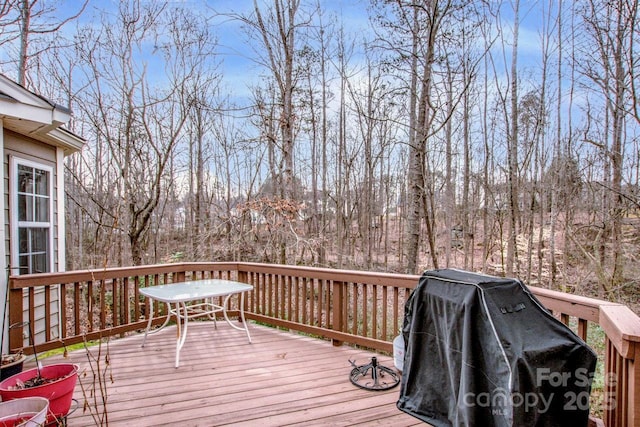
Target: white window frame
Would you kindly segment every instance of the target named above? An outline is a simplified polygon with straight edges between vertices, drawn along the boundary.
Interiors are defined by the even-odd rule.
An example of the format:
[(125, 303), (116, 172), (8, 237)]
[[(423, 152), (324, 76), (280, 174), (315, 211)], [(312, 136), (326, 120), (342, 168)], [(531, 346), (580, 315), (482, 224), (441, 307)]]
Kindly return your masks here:
[[(10, 203), (11, 257), (11, 274), (27, 274), (20, 269), (19, 250), (19, 232), (20, 228), (44, 228), (48, 229), (48, 272), (54, 271), (54, 171), (53, 167), (42, 163), (17, 157), (10, 156), (10, 163), (9, 190), (11, 205)], [(49, 209), (49, 217), (47, 222), (31, 221), (19, 221), (18, 208), (18, 170), (19, 166), (23, 166), (31, 168), (43, 170), (49, 174), (48, 185)]]

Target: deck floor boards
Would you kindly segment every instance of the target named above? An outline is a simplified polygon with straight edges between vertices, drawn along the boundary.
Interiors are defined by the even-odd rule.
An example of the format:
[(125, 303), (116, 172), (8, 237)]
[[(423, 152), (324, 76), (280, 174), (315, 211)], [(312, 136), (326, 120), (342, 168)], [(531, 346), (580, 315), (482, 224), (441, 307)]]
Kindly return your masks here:
[[(350, 360), (365, 365), (375, 354), (383, 365), (393, 367), (393, 358), (346, 346), (336, 347), (328, 342), (309, 337), (252, 324), (250, 328), (253, 343), (249, 343), (245, 334), (220, 321), (215, 331), (211, 322), (190, 323), (186, 342), (181, 352), (180, 367), (174, 368), (176, 330), (174, 325), (148, 337), (142, 348), (143, 334), (110, 341), (108, 347), (111, 381), (107, 382), (109, 426), (158, 426), (169, 425), (192, 426), (356, 426), (424, 426), (419, 420), (398, 410), (395, 405), (400, 387), (385, 391), (367, 391), (354, 386), (349, 380)], [(67, 417), (68, 427), (96, 425), (89, 412), (83, 410), (84, 399), (82, 388), (89, 389), (93, 381), (85, 350), (75, 350), (65, 358), (61, 355), (43, 359), (43, 365), (59, 362), (76, 363), (80, 366), (80, 379), (74, 393), (78, 408)], [(91, 347), (94, 357), (100, 350), (103, 367), (108, 345), (103, 344), (101, 348)]]

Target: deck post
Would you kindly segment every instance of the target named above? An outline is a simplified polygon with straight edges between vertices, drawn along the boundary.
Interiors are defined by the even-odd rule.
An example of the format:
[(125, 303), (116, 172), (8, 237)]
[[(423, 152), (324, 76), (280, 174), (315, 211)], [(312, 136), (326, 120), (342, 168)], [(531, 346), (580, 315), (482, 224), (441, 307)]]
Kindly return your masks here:
[(629, 359), (627, 363), (627, 370), (628, 379), (627, 394), (629, 403), (627, 416), (628, 420), (627, 425), (636, 427), (640, 427), (640, 342), (629, 342), (630, 352), (634, 355), (633, 359)]
[[(332, 298), (332, 323), (330, 326), (332, 330), (343, 331), (344, 329), (344, 317), (343, 313), (345, 289), (344, 283), (340, 281), (333, 281)], [(343, 342), (340, 340), (332, 339), (333, 346), (340, 346)]]
[[(249, 279), (248, 272), (238, 269), (236, 270), (237, 276), (237, 281), (244, 283), (250, 284)], [(248, 299), (250, 298), (245, 298), (243, 293), (242, 295), (238, 297), (239, 303), (243, 306), (238, 308), (242, 310), (246, 313), (249, 311), (248, 306)], [(243, 317), (238, 315), (238, 322), (243, 323), (244, 321)], [(253, 294), (254, 290), (249, 291), (249, 297), (253, 298)]]
[(627, 307), (619, 304), (605, 305), (600, 306), (600, 324), (605, 332), (605, 397), (604, 404), (605, 424), (609, 427), (640, 427), (640, 325), (637, 321), (638, 317)]
[(19, 326), (23, 321), (23, 288), (13, 288), (13, 282), (10, 278), (8, 285), (9, 299), (9, 325), (16, 325), (16, 327), (9, 329), (9, 351), (11, 352), (17, 349), (21, 349), (24, 345), (23, 335), (24, 336), (23, 326)]

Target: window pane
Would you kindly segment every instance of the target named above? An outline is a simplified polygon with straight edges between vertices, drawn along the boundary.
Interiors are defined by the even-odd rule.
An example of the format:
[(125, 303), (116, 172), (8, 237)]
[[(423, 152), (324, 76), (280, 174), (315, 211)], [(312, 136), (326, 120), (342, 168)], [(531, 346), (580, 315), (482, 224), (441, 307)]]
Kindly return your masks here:
[(18, 165), (18, 192), (33, 193), (33, 168), (28, 167), (23, 165)]
[(35, 197), (36, 207), (35, 216), (34, 220), (41, 222), (49, 222), (49, 199), (46, 197)]
[(28, 201), (31, 200), (31, 197), (20, 194), (18, 196), (18, 220), (21, 221), (28, 221), (30, 209), (28, 207)]
[(32, 269), (31, 273), (40, 273), (49, 272), (48, 263), (48, 257), (44, 254), (37, 254), (33, 255), (32, 262)]
[(31, 252), (46, 252), (48, 244), (47, 245), (48, 237), (48, 229), (40, 228), (31, 229), (31, 237), (32, 241), (31, 246)]
[(38, 169), (34, 169), (36, 189), (35, 187), (35, 194), (41, 195), (45, 195), (45, 196), (49, 195), (49, 172), (44, 170)]
[(25, 228), (19, 228), (19, 237), (18, 235), (19, 241), (19, 254), (24, 254), (30, 252), (29, 249), (29, 230)]
[(28, 274), (30, 269), (29, 268), (29, 256), (27, 255), (21, 255), (19, 258), (20, 274)]

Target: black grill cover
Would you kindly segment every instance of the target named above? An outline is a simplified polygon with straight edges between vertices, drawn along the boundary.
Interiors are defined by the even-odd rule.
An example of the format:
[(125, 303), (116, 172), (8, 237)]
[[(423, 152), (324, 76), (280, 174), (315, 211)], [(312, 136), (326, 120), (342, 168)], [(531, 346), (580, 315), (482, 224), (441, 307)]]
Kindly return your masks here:
[(579, 426), (588, 424), (589, 398), (597, 356), (577, 335), (550, 314), (519, 280), (493, 277), (457, 270), (446, 269), (425, 272), (406, 303), (403, 330), (405, 352), (398, 408), (403, 411), (435, 426)]

